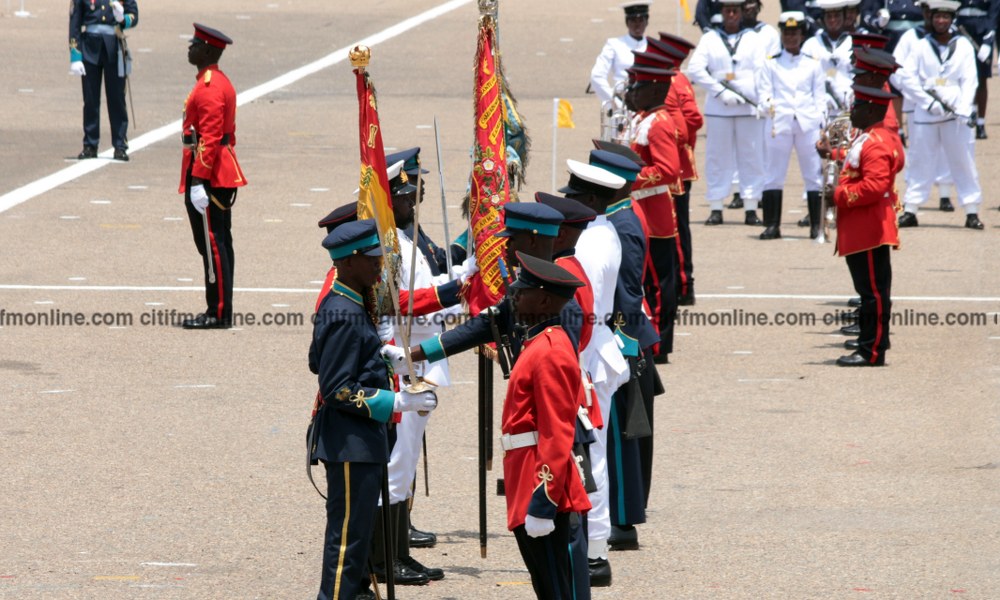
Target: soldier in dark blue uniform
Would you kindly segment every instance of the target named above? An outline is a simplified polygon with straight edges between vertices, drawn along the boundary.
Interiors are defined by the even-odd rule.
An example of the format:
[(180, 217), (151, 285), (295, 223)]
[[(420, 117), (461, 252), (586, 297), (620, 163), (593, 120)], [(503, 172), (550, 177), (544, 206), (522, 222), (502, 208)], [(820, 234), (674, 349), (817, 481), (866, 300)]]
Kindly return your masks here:
[(957, 12), (957, 24), (960, 33), (969, 37), (977, 51), (978, 85), (975, 98), (977, 111), (976, 139), (986, 139), (985, 118), (988, 97), (986, 80), (992, 76), (993, 49), (1000, 12), (1000, 0), (961, 0), (961, 7)]
[(138, 12), (136, 0), (72, 0), (69, 22), (70, 74), (82, 77), (83, 107), (83, 149), (77, 159), (96, 158), (100, 137), (101, 84), (103, 79), (114, 150), (114, 160), (128, 161), (127, 140), (128, 118), (125, 93), (127, 76), (131, 69), (131, 60), (126, 54), (123, 31), (138, 25)]
[(923, 10), (918, 0), (862, 0), (861, 9), (861, 23), (868, 31), (881, 33), (888, 36), (890, 40), (885, 49), (891, 53), (904, 32), (920, 25), (924, 22)]
[(559, 191), (607, 215), (620, 239), (622, 255), (615, 292), (613, 313), (608, 324), (620, 341), (621, 352), (628, 360), (632, 379), (637, 379), (642, 394), (629, 398), (629, 383), (622, 387), (614, 395), (608, 428), (608, 461), (612, 531), (609, 543), (612, 549), (633, 549), (638, 547), (637, 534), (634, 526), (645, 522), (645, 508), (648, 486), (643, 479), (643, 466), (638, 439), (625, 439), (622, 431), (628, 402), (652, 402), (654, 384), (652, 347), (659, 342), (659, 336), (643, 309), (644, 290), (643, 280), (646, 261), (647, 241), (641, 222), (631, 208), (630, 185), (617, 174), (600, 169), (613, 177), (617, 187), (611, 187), (582, 167), (593, 167), (569, 160), (571, 177), (568, 184)]
[[(447, 273), (447, 260), (445, 250), (434, 243), (421, 227), (418, 233), (415, 237), (412, 223), (403, 230), (410, 239), (416, 241), (418, 248), (424, 255), (431, 269), (431, 275), (436, 276)], [(404, 161), (403, 170), (409, 177), (413, 185), (417, 185), (417, 181), (429, 172), (421, 167), (419, 155), (421, 147), (415, 147), (406, 150), (386, 155), (386, 165), (392, 165), (399, 161)], [(427, 187), (423, 184), (418, 186), (420, 190), (417, 202), (423, 202)]]
[(428, 411), (436, 408), (436, 398), (432, 392), (392, 392), (391, 371), (380, 353), (382, 345), (371, 314), (365, 304), (365, 297), (380, 275), (382, 251), (373, 219), (340, 224), (323, 242), (338, 270), (333, 286), (317, 312), (309, 355), (310, 370), (318, 375), (322, 402), (310, 427), (309, 446), (312, 459), (325, 463), (327, 479), (327, 522), (323, 558), (323, 568), (318, 600), (353, 600), (362, 588), (381, 484), (389, 454), (386, 426), (394, 411)]

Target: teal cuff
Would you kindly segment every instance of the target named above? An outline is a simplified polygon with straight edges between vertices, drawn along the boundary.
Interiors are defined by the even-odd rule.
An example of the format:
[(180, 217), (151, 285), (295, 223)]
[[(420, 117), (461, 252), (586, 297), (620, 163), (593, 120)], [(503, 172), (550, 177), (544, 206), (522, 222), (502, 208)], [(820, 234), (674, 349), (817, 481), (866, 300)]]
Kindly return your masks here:
[(639, 354), (639, 345), (637, 339), (627, 336), (620, 328), (616, 328), (615, 332), (615, 336), (622, 342), (623, 346), (621, 350), (622, 355), (626, 357), (637, 357)]
[(82, 53), (78, 49), (72, 48), (70, 51), (70, 62), (82, 62)]
[(395, 399), (395, 393), (388, 390), (378, 390), (375, 395), (367, 400), (372, 419), (381, 422), (385, 423), (389, 421), (393, 411)]
[(123, 29), (127, 29), (132, 27), (134, 23), (134, 18), (131, 14), (126, 14), (124, 18)]
[(446, 354), (440, 339), (440, 335), (438, 335), (433, 338), (421, 342), (420, 345), (425, 355), (428, 362), (436, 362), (446, 358)]

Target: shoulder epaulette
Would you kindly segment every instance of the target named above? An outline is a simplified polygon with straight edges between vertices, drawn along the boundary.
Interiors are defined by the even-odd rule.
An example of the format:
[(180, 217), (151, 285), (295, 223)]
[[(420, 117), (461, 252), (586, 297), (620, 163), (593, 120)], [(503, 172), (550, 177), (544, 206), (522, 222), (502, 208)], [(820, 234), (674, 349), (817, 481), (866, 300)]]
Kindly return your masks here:
[(212, 72), (211, 70), (207, 70), (204, 75), (203, 80), (203, 81), (205, 85), (209, 85), (211, 81), (212, 77)]

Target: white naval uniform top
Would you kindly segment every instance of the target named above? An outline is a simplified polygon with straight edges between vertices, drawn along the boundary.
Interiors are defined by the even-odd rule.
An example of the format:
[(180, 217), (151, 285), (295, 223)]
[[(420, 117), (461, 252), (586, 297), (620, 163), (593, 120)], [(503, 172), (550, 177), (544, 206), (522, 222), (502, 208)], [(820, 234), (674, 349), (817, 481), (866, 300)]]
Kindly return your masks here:
[[(616, 38), (609, 38), (606, 42), (595, 62), (591, 72), (591, 87), (603, 104), (612, 99), (616, 84), (627, 79), (626, 70), (632, 66), (634, 62), (633, 50), (642, 52), (646, 50), (647, 43), (645, 37), (637, 40), (627, 34)], [(607, 79), (611, 75), (611, 82)]]
[(735, 34), (728, 34), (720, 29), (713, 29), (703, 35), (689, 60), (687, 74), (689, 80), (707, 91), (703, 115), (727, 117), (748, 116), (753, 114), (753, 108), (747, 104), (727, 107), (718, 97), (726, 89), (719, 81), (727, 81), (730, 85), (752, 101), (758, 101), (755, 82), (756, 69), (764, 61), (765, 55), (760, 35), (751, 29), (744, 29)]
[(933, 100), (926, 90), (932, 90), (959, 115), (969, 117), (975, 105), (975, 97), (978, 81), (975, 52), (967, 37), (953, 34), (947, 45), (939, 45), (929, 33), (917, 42), (908, 56), (904, 57), (902, 68), (896, 71), (894, 83), (914, 105), (913, 123), (938, 123), (956, 119), (955, 115), (934, 116), (927, 111)]
[(589, 372), (595, 385), (607, 382), (608, 389), (616, 389), (628, 381), (628, 365), (620, 351), (617, 340), (606, 322), (606, 317), (613, 314), (615, 289), (617, 284), (621, 260), (621, 243), (616, 231), (605, 215), (598, 215), (582, 233), (576, 245), (575, 254), (591, 284), (594, 297), (594, 310), (595, 320), (590, 343), (581, 355), (584, 368)]
[[(443, 332), (444, 323), (433, 318), (440, 313), (415, 317), (412, 324), (410, 346), (414, 346)], [(397, 235), (400, 251), (400, 290), (409, 290), (411, 257), (414, 245), (403, 229), (397, 228)], [(422, 362), (415, 364), (414, 368), (424, 377), (439, 386), (450, 385), (450, 376), (447, 360), (441, 360), (432, 363)], [(415, 265), (414, 286), (417, 290), (435, 285), (436, 281), (424, 254), (417, 248)], [(402, 345), (401, 328), (406, 325), (397, 324), (394, 337), (397, 345)], [(405, 318), (401, 320), (405, 324)]]
[[(900, 37), (892, 54), (895, 60), (898, 64), (903, 65), (904, 58), (909, 56), (915, 51), (915, 47), (921, 38), (918, 34), (916, 28), (912, 28), (905, 31)], [(903, 113), (913, 113), (913, 105), (904, 93), (902, 108)], [(897, 76), (894, 72), (890, 79), (893, 85), (898, 89)]]
[[(850, 108), (848, 101), (852, 93), (853, 76), (851, 63), (852, 53), (852, 36), (848, 33), (844, 33), (836, 40), (832, 40), (824, 30), (820, 30), (815, 35), (804, 42), (801, 49), (802, 53), (807, 54), (819, 60), (827, 81), (831, 83), (833, 93), (845, 109)], [(832, 98), (827, 104), (833, 104)]]
[(769, 112), (773, 110), (770, 132), (774, 135), (794, 132), (794, 120), (798, 122), (803, 131), (819, 130), (825, 118), (825, 77), (818, 60), (801, 52), (797, 56), (783, 51), (781, 53), (766, 60), (757, 77), (759, 96)]
[(773, 56), (778, 54), (781, 50), (780, 34), (774, 26), (764, 22), (759, 22), (754, 25), (754, 29), (761, 38), (761, 42), (764, 49), (765, 56)]

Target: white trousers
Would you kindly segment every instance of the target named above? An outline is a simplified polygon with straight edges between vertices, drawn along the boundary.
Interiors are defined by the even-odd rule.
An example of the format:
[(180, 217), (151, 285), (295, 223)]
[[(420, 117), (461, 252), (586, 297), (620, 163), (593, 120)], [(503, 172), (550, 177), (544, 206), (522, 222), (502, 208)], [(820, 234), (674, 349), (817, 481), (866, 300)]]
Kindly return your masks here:
[(396, 504), (407, 500), (412, 494), (412, 489), (422, 445), (423, 436), (431, 413), (422, 416), (415, 412), (402, 412), (401, 422), (396, 425), (396, 441), (391, 452), (388, 468), (390, 504)]
[(821, 136), (818, 128), (809, 131), (803, 130), (798, 120), (792, 120), (792, 131), (765, 136), (766, 148), (766, 161), (764, 190), (782, 190), (786, 180), (792, 149), (796, 151), (800, 172), (807, 192), (821, 190), (821, 160), (815, 146)]
[(588, 513), (588, 541), (597, 554), (606, 558), (606, 554), (600, 554), (600, 549), (606, 549), (606, 544), (611, 532), (609, 482), (607, 458), (607, 432), (610, 422), (610, 413), (612, 396), (617, 388), (617, 380), (594, 383), (594, 391), (599, 403), (604, 427), (593, 431), (597, 440), (589, 446), (592, 474), (596, 488), (589, 496), (592, 507)]
[(907, 160), (910, 164), (909, 181), (905, 196), (905, 208), (907, 212), (917, 213), (918, 207), (927, 201), (931, 189), (939, 173), (938, 163), (943, 162), (947, 165), (954, 183), (958, 201), (964, 208), (967, 214), (977, 213), (982, 200), (974, 149), (974, 131), (957, 118), (943, 123), (925, 124), (912, 122), (910, 126), (910, 142)]
[[(936, 161), (937, 169), (937, 173), (935, 178), (935, 182), (938, 186), (938, 193), (940, 198), (950, 198), (953, 185), (951, 174), (946, 159), (942, 156)], [(907, 188), (910, 188), (910, 174), (912, 167), (912, 162), (909, 156), (910, 152), (908, 148), (907, 153), (907, 159), (905, 164), (903, 173)], [(907, 121), (912, 122), (912, 111), (905, 113)]]
[(723, 202), (730, 194), (733, 172), (737, 174), (741, 196), (746, 210), (755, 210), (763, 190), (764, 172), (764, 121), (751, 116), (731, 117), (721, 117), (707, 116), (707, 127), (705, 168), (706, 196), (712, 210), (722, 210)]

